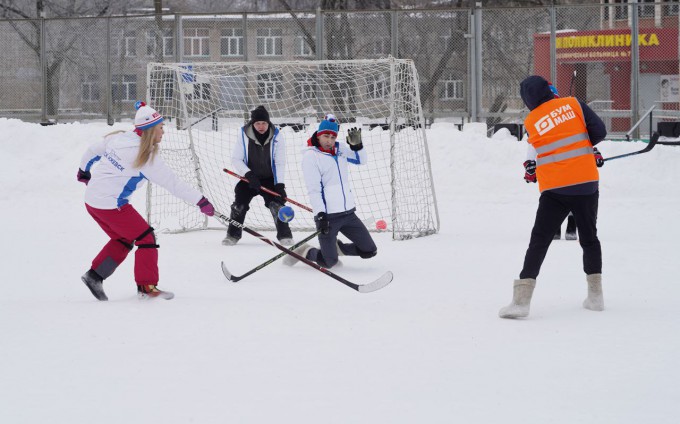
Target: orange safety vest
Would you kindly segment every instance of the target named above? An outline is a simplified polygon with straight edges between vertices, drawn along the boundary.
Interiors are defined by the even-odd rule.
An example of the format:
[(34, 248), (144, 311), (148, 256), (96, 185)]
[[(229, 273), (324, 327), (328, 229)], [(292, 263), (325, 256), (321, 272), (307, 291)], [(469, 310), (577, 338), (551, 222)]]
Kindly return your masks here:
[(593, 153), (593, 147), (589, 138), (582, 110), (578, 100), (573, 97), (564, 97), (551, 100), (542, 104), (530, 112), (524, 121), (524, 125), (529, 135), (529, 142), (535, 149), (537, 153), (536, 166), (536, 174), (540, 192), (547, 190), (575, 185), (600, 180)]

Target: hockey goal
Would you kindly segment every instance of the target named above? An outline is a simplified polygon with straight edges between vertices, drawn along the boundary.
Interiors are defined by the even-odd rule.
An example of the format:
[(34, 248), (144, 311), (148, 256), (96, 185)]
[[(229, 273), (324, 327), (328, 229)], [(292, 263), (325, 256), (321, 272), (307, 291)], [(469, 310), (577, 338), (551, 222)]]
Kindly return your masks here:
[[(252, 109), (261, 104), (268, 109), (272, 121), (281, 131), (286, 144), (286, 190), (289, 198), (309, 204), (300, 164), (302, 152), (308, 140), (326, 113), (334, 113), (340, 122), (339, 142), (344, 143), (348, 128), (362, 127), (363, 143), (369, 154), (369, 164), (350, 167), (351, 188), (355, 197), (358, 216), (375, 232), (377, 221), (385, 221), (395, 240), (435, 234), (440, 228), (415, 66), (411, 60), (388, 58), (379, 60), (197, 63), (149, 63), (147, 71), (147, 102), (167, 118), (161, 153), (168, 164), (181, 178), (199, 188), (223, 214), (229, 215), (237, 179), (223, 172), (223, 168), (231, 168), (231, 152)], [(147, 193), (147, 212), (150, 224), (158, 230), (177, 232), (209, 228), (217, 223), (204, 217), (194, 205), (188, 205), (157, 186), (150, 184)], [(274, 230), (273, 219), (259, 196), (252, 200), (245, 224), (255, 230)], [(310, 230), (315, 227), (311, 212), (296, 208), (296, 218), (290, 223), (293, 230)]]

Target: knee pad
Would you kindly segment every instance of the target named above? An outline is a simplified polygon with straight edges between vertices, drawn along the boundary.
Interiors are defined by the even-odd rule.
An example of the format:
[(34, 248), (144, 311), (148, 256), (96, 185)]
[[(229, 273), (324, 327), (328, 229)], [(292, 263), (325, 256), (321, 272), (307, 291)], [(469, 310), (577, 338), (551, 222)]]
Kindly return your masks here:
[(357, 252), (361, 258), (366, 259), (373, 257), (377, 255), (377, 249), (372, 251), (367, 252), (363, 251), (357, 247), (357, 249), (356, 247)]
[(127, 248), (130, 252), (133, 248), (133, 244), (129, 243), (123, 239), (119, 239), (115, 240), (117, 241)]
[[(159, 248), (159, 245), (157, 244), (153, 227), (150, 227), (146, 230), (139, 236), (135, 239), (135, 243), (138, 248)], [(151, 243), (148, 243), (146, 240), (150, 235)]]
[(250, 209), (248, 205), (233, 203), (231, 206), (231, 218), (233, 219), (237, 219), (241, 217), (245, 217), (246, 212)]

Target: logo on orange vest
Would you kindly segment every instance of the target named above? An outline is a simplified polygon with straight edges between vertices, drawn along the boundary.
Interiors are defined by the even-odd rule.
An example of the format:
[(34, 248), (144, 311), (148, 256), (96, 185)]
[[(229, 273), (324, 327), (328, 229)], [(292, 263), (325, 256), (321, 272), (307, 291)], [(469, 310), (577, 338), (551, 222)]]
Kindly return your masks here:
[(568, 104), (559, 107), (553, 110), (548, 114), (539, 119), (535, 124), (535, 128), (540, 136), (551, 130), (556, 126), (564, 122), (572, 119), (576, 117), (576, 115), (571, 106)]

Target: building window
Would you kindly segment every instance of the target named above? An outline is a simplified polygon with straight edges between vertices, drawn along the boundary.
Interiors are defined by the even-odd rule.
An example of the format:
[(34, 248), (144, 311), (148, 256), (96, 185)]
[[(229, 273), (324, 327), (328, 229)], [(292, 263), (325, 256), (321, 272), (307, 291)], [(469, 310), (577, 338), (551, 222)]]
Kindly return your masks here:
[(318, 85), (315, 76), (311, 74), (294, 74), (295, 86), (295, 91), (296, 97), (300, 100), (312, 100), (316, 98), (316, 93), (318, 89)]
[(113, 77), (111, 89), (112, 91), (112, 101), (133, 101), (137, 100), (137, 79), (136, 75), (118, 75)]
[(372, 41), (372, 54), (377, 56), (381, 56), (388, 55), (391, 51), (391, 41), (389, 37), (385, 36), (376, 36)]
[(136, 38), (135, 33), (131, 32), (126, 32), (123, 40), (124, 42), (124, 57), (136, 57)]
[[(165, 57), (170, 57), (174, 55), (174, 42), (172, 32), (170, 29), (166, 29), (159, 32), (152, 30), (147, 31), (146, 36), (146, 52), (147, 56), (152, 57), (161, 51), (164, 58)], [(160, 41), (160, 48), (158, 44)]]
[(97, 75), (88, 75), (82, 84), (82, 101), (87, 102), (96, 102), (100, 100), (100, 87)]
[(221, 42), (220, 46), (221, 52), (221, 56), (243, 56), (243, 29), (231, 28), (233, 29), (223, 29), (221, 32)]
[(388, 93), (388, 85), (384, 77), (374, 77), (369, 79), (367, 86), (367, 94), (369, 98), (374, 99), (378, 99), (386, 97)]
[(680, 1), (676, 0), (670, 0), (669, 3), (675, 3), (677, 4), (668, 5), (664, 5), (663, 8), (663, 15), (668, 16), (677, 16), (679, 12), (679, 6), (677, 3)]
[(260, 100), (268, 100), (268, 101), (280, 99), (282, 91), (282, 74), (278, 73), (268, 73), (264, 74), (257, 75), (257, 86), (258, 96)]
[(617, 20), (627, 20), (628, 18), (628, 10), (627, 1), (625, 0), (614, 0), (614, 4), (615, 3), (619, 5), (615, 6), (615, 11), (614, 18)]
[(347, 36), (342, 34), (338, 35), (333, 34), (329, 36), (329, 41), (327, 42), (328, 50), (328, 57), (334, 59), (350, 59), (350, 46), (352, 42), (352, 37)]
[[(297, 35), (295, 38), (295, 56), (313, 56), (314, 54), (313, 50), (308, 41), (308, 38), (303, 35)], [(312, 36), (312, 43), (315, 43), (315, 38), (316, 37)]]
[(274, 28), (270, 29), (257, 29), (257, 56), (281, 56), (282, 52), (283, 30), (281, 29)]
[(111, 44), (111, 53), (112, 57), (136, 57), (136, 38), (134, 32), (123, 32), (121, 31), (111, 37), (115, 40)]
[(655, 15), (655, 8), (654, 1), (656, 0), (643, 0), (642, 3), (652, 3), (652, 4), (640, 5), (638, 10), (639, 16), (639, 17), (644, 18), (648, 18), (652, 17), (652, 19)]
[(187, 100), (192, 100), (196, 101), (201, 100), (211, 100), (211, 88), (209, 83), (192, 83), (188, 84), (188, 88), (185, 93)]
[(193, 28), (191, 29), (184, 29), (184, 56), (209, 56), (209, 29), (205, 28)]
[(455, 79), (452, 75), (445, 77), (442, 81), (441, 100), (462, 100), (464, 95), (463, 90), (463, 81)]
[(174, 72), (163, 72), (158, 79), (151, 80), (151, 97), (154, 101), (163, 100), (167, 101), (172, 100), (174, 95), (175, 85), (174, 79), (175, 77)]

